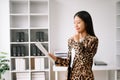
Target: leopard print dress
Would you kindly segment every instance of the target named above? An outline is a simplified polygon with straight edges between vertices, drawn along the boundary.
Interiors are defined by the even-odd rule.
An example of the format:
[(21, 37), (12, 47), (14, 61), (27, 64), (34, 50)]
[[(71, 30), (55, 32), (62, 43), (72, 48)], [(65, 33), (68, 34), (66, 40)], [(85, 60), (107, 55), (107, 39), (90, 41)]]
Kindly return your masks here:
[[(68, 57), (67, 59), (59, 58), (58, 56), (55, 62), (55, 65), (58, 66), (68, 66), (69, 69), (70, 62), (70, 58), (72, 53), (71, 54), (71, 49), (74, 48), (75, 50), (75, 55), (72, 66), (70, 74), (69, 79), (68, 78), (67, 76), (67, 80), (90, 80), (94, 80), (94, 76), (92, 70), (93, 58), (96, 53), (98, 45), (98, 38), (90, 35), (87, 35), (81, 43), (79, 42), (75, 42), (72, 38), (68, 39)], [(69, 75), (69, 72), (68, 73)]]

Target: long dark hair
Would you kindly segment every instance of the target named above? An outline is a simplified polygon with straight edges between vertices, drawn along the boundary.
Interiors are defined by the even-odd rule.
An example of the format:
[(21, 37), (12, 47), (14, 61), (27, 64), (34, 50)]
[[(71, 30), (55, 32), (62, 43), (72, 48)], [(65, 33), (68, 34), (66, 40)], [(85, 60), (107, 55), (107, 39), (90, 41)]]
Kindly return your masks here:
[(88, 34), (92, 36), (96, 36), (94, 32), (92, 19), (90, 14), (86, 11), (81, 11), (77, 12), (74, 16), (74, 18), (77, 16), (85, 22), (85, 27)]

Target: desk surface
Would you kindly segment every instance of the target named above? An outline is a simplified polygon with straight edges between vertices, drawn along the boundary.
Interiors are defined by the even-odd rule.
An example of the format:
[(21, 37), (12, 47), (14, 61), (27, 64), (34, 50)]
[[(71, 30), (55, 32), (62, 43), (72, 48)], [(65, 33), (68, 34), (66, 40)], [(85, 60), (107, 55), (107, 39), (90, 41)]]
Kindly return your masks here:
[[(93, 68), (93, 71), (102, 70), (120, 70), (120, 67), (110, 66), (93, 66), (92, 70)], [(53, 71), (67, 71), (67, 67), (55, 66), (54, 64), (53, 69)]]

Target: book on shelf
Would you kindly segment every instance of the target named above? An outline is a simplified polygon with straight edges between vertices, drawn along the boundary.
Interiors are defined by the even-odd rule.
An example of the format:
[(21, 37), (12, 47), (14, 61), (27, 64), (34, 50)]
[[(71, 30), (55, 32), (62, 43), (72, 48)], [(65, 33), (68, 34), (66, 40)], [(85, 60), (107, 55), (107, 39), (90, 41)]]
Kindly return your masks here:
[(12, 52), (11, 56), (16, 56), (17, 52), (16, 46), (12, 46), (12, 50), (11, 48)]
[(36, 45), (37, 51), (37, 56), (45, 56), (37, 47)]
[(36, 45), (32, 44), (31, 45), (31, 56), (45, 56), (37, 47)]
[(17, 71), (23, 71), (27, 68), (26, 67), (25, 59), (20, 58), (16, 58), (15, 61), (16, 72)]
[(46, 80), (45, 77), (45, 72), (35, 72), (37, 73), (32, 73), (32, 80)]
[(26, 56), (26, 49), (24, 45), (15, 45), (17, 46), (12, 46), (12, 52), (11, 56)]
[(64, 52), (55, 52), (55, 56), (58, 57), (63, 58), (67, 58), (68, 54)]
[(16, 73), (16, 80), (29, 80), (30, 78), (29, 73)]
[(35, 70), (44, 70), (45, 65), (44, 58), (35, 58)]
[(20, 56), (21, 54), (21, 46), (16, 46), (16, 51), (17, 49), (16, 53), (17, 52), (16, 56)]
[(24, 42), (25, 40), (25, 33), (23, 32), (16, 32), (16, 41), (19, 42)]
[(25, 53), (26, 49), (25, 46), (21, 46), (21, 55), (19, 56), (25, 56), (26, 54)]
[(107, 63), (103, 61), (94, 61), (94, 65), (97, 66), (107, 66)]
[(37, 50), (36, 46), (33, 44), (31, 44), (31, 56), (36, 56)]
[(20, 32), (20, 42), (24, 42), (25, 40), (25, 33), (24, 32)]
[(36, 32), (36, 41), (38, 41), (43, 42), (44, 40), (44, 32)]
[(48, 58), (44, 58), (44, 63), (45, 61), (44, 67), (45, 69), (49, 69), (49, 65)]
[(19, 32), (16, 32), (16, 41), (19, 42), (20, 42), (20, 36)]

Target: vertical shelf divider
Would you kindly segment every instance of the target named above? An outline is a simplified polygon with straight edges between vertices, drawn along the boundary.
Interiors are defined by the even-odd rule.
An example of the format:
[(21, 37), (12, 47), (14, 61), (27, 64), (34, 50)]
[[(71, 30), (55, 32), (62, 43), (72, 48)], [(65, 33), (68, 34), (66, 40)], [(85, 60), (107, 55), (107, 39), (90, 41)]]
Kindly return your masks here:
[(115, 80), (120, 80), (120, 76), (119, 78), (120, 74), (120, 35), (119, 37), (120, 29), (120, 0), (116, 1), (116, 62), (117, 70), (115, 72)]

